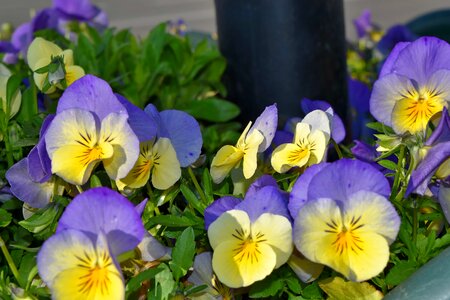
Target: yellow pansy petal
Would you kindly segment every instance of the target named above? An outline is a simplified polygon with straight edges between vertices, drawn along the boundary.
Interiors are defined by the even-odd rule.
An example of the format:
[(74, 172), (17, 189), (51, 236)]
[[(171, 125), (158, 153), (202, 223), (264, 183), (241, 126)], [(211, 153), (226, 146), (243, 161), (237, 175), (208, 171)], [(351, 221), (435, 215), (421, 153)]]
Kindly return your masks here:
[(214, 249), (222, 242), (229, 241), (233, 241), (237, 238), (234, 236), (238, 234), (247, 235), (250, 233), (250, 221), (249, 217), (247, 213), (241, 210), (229, 210), (223, 214), (212, 223), (210, 225), (208, 229), (208, 237), (212, 248)]
[(61, 147), (52, 154), (52, 172), (56, 174), (68, 182), (77, 185), (81, 185), (87, 182), (96, 164), (100, 161), (100, 157), (91, 153), (87, 147), (80, 145), (66, 145)]
[(272, 154), (271, 161), (272, 166), (276, 172), (280, 173), (284, 173), (291, 169), (293, 166), (300, 167), (304, 166), (308, 162), (310, 155), (310, 151), (306, 148), (302, 148), (295, 144), (289, 144), (283, 144), (279, 146), (274, 150)]
[(73, 51), (71, 49), (67, 49), (63, 51), (62, 51), (61, 55), (65, 56), (64, 57), (63, 61), (66, 67), (68, 66), (72, 66), (74, 63), (73, 55)]
[(395, 131), (399, 133), (403, 133), (408, 131), (413, 134), (421, 132), (425, 130), (427, 124), (434, 115), (442, 111), (445, 102), (439, 97), (432, 97), (424, 99), (419, 99), (419, 95), (415, 95), (415, 98), (405, 98), (396, 102), (392, 114), (392, 126)]
[[(27, 60), (28, 64), (33, 71), (50, 63), (52, 56), (60, 55), (62, 53), (62, 49), (57, 45), (42, 38), (38, 37), (33, 40), (28, 49), (27, 54)], [(38, 66), (38, 63), (42, 59), (47, 59), (48, 61), (46, 64), (42, 65), (42, 60)]]
[(252, 124), (252, 122), (249, 122), (244, 130), (240, 136), (236, 145), (237, 148), (240, 148), (244, 146), (245, 144), (246, 137), (248, 132), (249, 131)]
[(236, 288), (248, 286), (255, 282), (263, 279), (273, 271), (276, 263), (276, 255), (272, 248), (266, 244), (260, 243), (256, 249), (254, 245), (244, 245), (237, 240), (233, 241), (227, 241), (220, 243), (214, 251), (212, 263), (213, 264), (213, 268), (220, 281), (229, 287)]
[(218, 151), (212, 161), (210, 170), (211, 176), (214, 182), (218, 183), (222, 182), (224, 178), (228, 175), (232, 168), (236, 166), (241, 160), (244, 154), (241, 150), (233, 146), (229, 145), (225, 145)]
[(251, 226), (254, 237), (262, 234), (265, 241), (264, 243), (270, 245), (276, 253), (276, 263), (275, 268), (277, 268), (284, 264), (289, 258), (293, 250), (292, 231), (292, 226), (289, 220), (285, 217), (278, 215), (267, 213), (263, 213)]
[(113, 148), (113, 154), (110, 158), (103, 160), (103, 164), (108, 175), (111, 179), (120, 179), (125, 177), (133, 167), (139, 156), (139, 141), (138, 139), (127, 122), (128, 116), (124, 114), (116, 113), (111, 113), (102, 120), (99, 141), (99, 145), (106, 144), (110, 144)]
[(257, 167), (257, 156), (259, 145), (263, 142), (264, 138), (263, 134), (258, 130), (254, 130), (245, 138), (245, 148), (240, 150), (244, 150), (243, 163), (243, 173), (245, 178), (247, 179), (253, 176)]
[(365, 191), (361, 191), (351, 195), (349, 199), (344, 206), (345, 211), (344, 224), (348, 224), (352, 223), (360, 227), (357, 231), (364, 232), (374, 232), (384, 237), (391, 243), (395, 240), (399, 229), (400, 219), (395, 209), (389, 201), (388, 199), (376, 193)]
[(304, 123), (300, 122), (301, 123), (297, 123), (295, 130), (293, 143), (296, 144), (301, 144), (307, 138), (311, 131), (311, 127), (308, 123)]
[(178, 181), (181, 176), (181, 169), (180, 164), (177, 158), (175, 150), (172, 145), (169, 139), (165, 138), (158, 139), (153, 148), (153, 159), (152, 182), (153, 186), (158, 189), (166, 189), (170, 187)]
[(140, 153), (137, 161), (132, 169), (126, 177), (117, 181), (119, 189), (122, 190), (126, 186), (133, 188), (138, 188), (144, 186), (148, 181), (150, 177), (151, 172), (151, 168), (153, 167), (152, 155), (153, 147), (153, 141), (145, 142), (140, 144)]
[(440, 165), (436, 172), (436, 176), (439, 178), (445, 178), (449, 176), (450, 176), (450, 158), (449, 158)]
[(68, 86), (70, 86), (73, 82), (82, 77), (86, 74), (85, 73), (84, 69), (79, 66), (75, 66), (71, 65), (72, 66), (66, 66), (65, 69), (66, 73), (65, 77), (67, 85)]
[(308, 141), (310, 145), (311, 156), (307, 164), (310, 165), (316, 164), (321, 162), (323, 159), (325, 155), (327, 148), (327, 138), (325, 133), (319, 130), (314, 130), (316, 131), (311, 132), (308, 137)]

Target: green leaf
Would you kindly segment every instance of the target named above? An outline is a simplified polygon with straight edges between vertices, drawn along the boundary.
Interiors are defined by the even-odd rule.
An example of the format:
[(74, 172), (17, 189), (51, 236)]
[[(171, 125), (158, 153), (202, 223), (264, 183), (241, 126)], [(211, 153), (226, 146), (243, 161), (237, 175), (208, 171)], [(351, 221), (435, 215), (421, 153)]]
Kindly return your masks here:
[(29, 231), (33, 233), (41, 233), (45, 235), (52, 234), (62, 210), (60, 206), (55, 204), (52, 204), (45, 208), (39, 210), (33, 215), (29, 218), (25, 220), (20, 221), (19, 224), (20, 225)]
[(389, 170), (391, 170), (395, 171), (397, 168), (397, 164), (390, 160), (382, 160), (378, 161), (379, 164), (385, 168)]
[(147, 295), (147, 299), (168, 299), (170, 295), (174, 294), (175, 290), (177, 286), (175, 281), (173, 279), (172, 273), (166, 265), (161, 265), (162, 271), (158, 273), (155, 277), (155, 283), (148, 293)]
[(12, 219), (12, 215), (4, 209), (0, 208), (0, 227), (5, 227), (9, 225)]
[(36, 87), (34, 86), (34, 82), (30, 82), (30, 87), (26, 89), (22, 95), (22, 100), (20, 109), (17, 116), (17, 119), (21, 121), (31, 121), (34, 116), (38, 113), (38, 110), (36, 96)]
[(263, 279), (265, 280), (255, 282), (251, 287), (249, 293), (250, 298), (261, 298), (273, 296), (277, 295), (283, 288), (284, 286), (284, 280), (281, 278), (276, 277), (278, 276), (270, 276)]
[(216, 98), (209, 98), (207, 99), (190, 102), (188, 107), (184, 110), (193, 116), (198, 119), (214, 122), (225, 122), (229, 121), (239, 115), (240, 111), (239, 107), (235, 104), (231, 102), (224, 100)]
[(22, 286), (29, 286), (34, 278), (37, 274), (38, 272), (36, 260), (36, 254), (34, 253), (29, 253), (25, 255), (24, 255), (21, 261), (20, 267), (19, 270), (19, 281), (21, 282)]
[(206, 207), (206, 205), (201, 202), (198, 198), (185, 184), (181, 184), (180, 189), (183, 195), (190, 205), (195, 209), (201, 214), (203, 215)]
[(172, 251), (172, 261), (169, 263), (172, 270), (174, 278), (178, 281), (182, 276), (186, 275), (187, 271), (192, 265), (195, 252), (195, 236), (192, 227), (187, 227), (183, 232), (177, 240), (175, 246)]
[(158, 224), (161, 225), (171, 227), (187, 227), (197, 225), (196, 221), (183, 216), (165, 215), (160, 215), (150, 218), (145, 227), (148, 228)]
[(128, 298), (129, 294), (135, 291), (139, 288), (141, 287), (142, 282), (155, 278), (155, 277), (159, 272), (163, 271), (163, 268), (158, 267), (156, 268), (148, 269), (131, 278), (128, 282), (125, 289)]
[(400, 261), (392, 268), (386, 277), (386, 284), (393, 285), (395, 285), (394, 286), (399, 284), (409, 277), (410, 275), (416, 271), (418, 267), (415, 262), (411, 261)]
[(212, 178), (208, 169), (209, 168), (205, 168), (203, 171), (202, 176), (202, 185), (205, 195), (207, 198), (209, 202), (205, 204), (207, 204), (208, 205), (214, 201), (213, 192), (212, 182)]

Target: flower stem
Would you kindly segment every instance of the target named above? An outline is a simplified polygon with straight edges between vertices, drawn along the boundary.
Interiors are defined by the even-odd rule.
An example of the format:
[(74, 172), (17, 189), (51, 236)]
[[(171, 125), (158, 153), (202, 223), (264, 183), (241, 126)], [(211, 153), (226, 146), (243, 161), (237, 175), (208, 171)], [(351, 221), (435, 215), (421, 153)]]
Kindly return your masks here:
[(343, 155), (340, 149), (338, 144), (333, 140), (335, 139), (331, 139), (331, 141), (337, 153), (339, 159), (342, 159), (343, 157)]
[(191, 167), (188, 167), (188, 172), (194, 185), (202, 200), (204, 204), (208, 204), (208, 201), (196, 178), (194, 173), (193, 172)]
[(0, 236), (0, 247), (4, 255), (9, 266), (11, 271), (19, 284), (20, 284), (19, 275), (19, 273), (15, 264), (9, 252), (3, 239)]
[(4, 139), (6, 151), (6, 156), (8, 165), (8, 169), (12, 167), (14, 163), (14, 161), (12, 153), (12, 147), (9, 138), (9, 131), (8, 126), (6, 126), (4, 134)]
[(403, 144), (400, 148), (400, 153), (399, 153), (397, 166), (395, 176), (390, 199), (391, 201), (397, 198), (398, 191), (400, 183), (400, 180), (401, 174), (403, 170), (403, 163), (405, 152), (405, 147)]

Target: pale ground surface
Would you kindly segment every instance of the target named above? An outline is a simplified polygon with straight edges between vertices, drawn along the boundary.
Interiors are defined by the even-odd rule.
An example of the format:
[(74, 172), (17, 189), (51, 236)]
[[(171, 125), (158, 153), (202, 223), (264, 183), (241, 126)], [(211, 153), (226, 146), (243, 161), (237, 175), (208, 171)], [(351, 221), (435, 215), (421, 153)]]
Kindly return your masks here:
[[(211, 32), (215, 32), (215, 13), (213, 0), (93, 0), (97, 5), (106, 10), (110, 17), (110, 25), (120, 28), (132, 28), (134, 32), (140, 35), (144, 35), (156, 24), (160, 22), (182, 18), (186, 20), (190, 29)], [(450, 8), (450, 0), (344, 0), (347, 36), (352, 39), (355, 35), (351, 20), (357, 17), (364, 8), (369, 8), (373, 13), (373, 17), (376, 22), (382, 24), (384, 29), (393, 24), (405, 22), (420, 14), (440, 8)], [(8, 21), (18, 24), (29, 20), (30, 8), (38, 9), (51, 5), (51, 0), (0, 0), (0, 23)]]

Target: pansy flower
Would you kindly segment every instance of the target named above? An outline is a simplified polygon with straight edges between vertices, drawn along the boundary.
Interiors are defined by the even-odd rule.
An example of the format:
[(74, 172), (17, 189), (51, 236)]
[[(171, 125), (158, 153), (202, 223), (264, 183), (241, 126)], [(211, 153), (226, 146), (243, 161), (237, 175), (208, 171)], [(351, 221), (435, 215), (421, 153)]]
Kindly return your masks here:
[(450, 176), (450, 117), (447, 109), (444, 108), (439, 124), (427, 140), (424, 146), (421, 150), (423, 151), (423, 158), (412, 173), (406, 193), (407, 196), (412, 192), (419, 194), (424, 194), (433, 175), (443, 180)]
[[(34, 80), (38, 88), (45, 93), (51, 93), (55, 91), (55, 85), (59, 85), (59, 81), (65, 79), (67, 86), (69, 86), (76, 80), (85, 75), (84, 71), (80, 66), (74, 65), (73, 55), (73, 51), (69, 49), (63, 51), (59, 46), (42, 38), (39, 37), (34, 39), (28, 48), (27, 57), (28, 64), (34, 73)], [(51, 64), (53, 60), (58, 57), (62, 57), (64, 65), (64, 69), (59, 69), (51, 73), (49, 72), (41, 73), (35, 72), (38, 70)], [(44, 90), (46, 79), (52, 86), (45, 90)], [(55, 79), (53, 81), (52, 75)]]
[(292, 237), (292, 227), (286, 204), (285, 196), (275, 186), (267, 186), (247, 194), (243, 202), (233, 197), (226, 197), (215, 202), (205, 210), (205, 225), (208, 231), (208, 237), (211, 245), (214, 250), (212, 261), (213, 269), (219, 280), (228, 286), (234, 288), (248, 286), (255, 282), (263, 279), (275, 269), (286, 263), (293, 250)]
[(375, 82), (370, 101), (370, 110), (373, 116), (380, 122), (391, 127), (398, 134), (410, 133), (424, 135), (427, 124), (437, 113), (441, 112), (444, 107), (448, 107), (450, 100), (450, 45), (445, 41), (432, 37), (423, 37), (413, 42), (402, 42), (397, 45), (386, 60), (380, 73), (379, 79)]
[(294, 167), (298, 167), (309, 166), (321, 162), (325, 155), (331, 131), (329, 118), (326, 113), (320, 110), (315, 110), (306, 115), (301, 123), (297, 123), (294, 136), (293, 142), (280, 145), (273, 151), (271, 161), (272, 166), (277, 173), (284, 173)]
[(80, 185), (86, 183), (96, 165), (101, 162), (110, 178), (115, 179), (124, 178), (132, 168), (139, 155), (139, 141), (127, 121), (128, 117), (126, 110), (114, 94), (106, 82), (93, 76), (85, 76), (72, 85), (65, 91), (58, 104), (57, 113), (50, 125), (45, 135), (46, 148), (50, 158), (53, 172), (69, 183)]
[[(389, 184), (383, 174), (368, 164), (357, 160), (343, 159), (315, 170), (304, 184), (303, 193), (296, 201), (303, 201), (306, 194), (306, 201), (298, 205), (290, 205), (298, 210), (296, 214), (294, 228), (294, 242), (298, 250), (308, 259), (314, 262), (326, 265), (339, 272), (352, 281), (363, 281), (374, 277), (384, 269), (389, 259), (389, 246), (395, 239), (399, 229), (400, 219), (394, 208), (387, 198), (390, 192)], [(299, 180), (301, 185), (301, 176)]]
[[(172, 186), (181, 176), (181, 167), (187, 167), (196, 161), (201, 153), (202, 139), (199, 124), (192, 116), (184, 112), (176, 110), (168, 110), (159, 112), (154, 105), (150, 104), (145, 109), (144, 115), (139, 114), (136, 110), (131, 117), (135, 116), (137, 120), (146, 118), (150, 121), (146, 124), (155, 124), (156, 134), (148, 140), (151, 135), (145, 134), (149, 131), (144, 127), (146, 122), (141, 122), (142, 126), (135, 126), (135, 124), (131, 124), (140, 137), (140, 154), (134, 166), (127, 176), (117, 182), (119, 188), (123, 189), (125, 186), (131, 188), (138, 188), (143, 186), (151, 179), (152, 184), (155, 188), (162, 189), (166, 189)], [(127, 109), (130, 114), (130, 108), (128, 104)]]
[(145, 230), (138, 212), (128, 200), (116, 192), (105, 188), (94, 188), (75, 197), (65, 210), (58, 225), (57, 233), (45, 241), (38, 254), (37, 259), (39, 274), (50, 289), (54, 299), (124, 299), (125, 290), (123, 277), (116, 257), (120, 254), (135, 248), (143, 237)]
[(229, 145), (223, 146), (216, 154), (212, 161), (210, 170), (212, 178), (215, 183), (221, 183), (233, 168), (238, 168), (242, 165), (243, 174), (246, 179), (251, 178), (255, 173), (257, 166), (257, 154), (265, 151), (270, 146), (276, 131), (278, 116), (276, 104), (265, 108), (262, 114), (258, 117), (253, 126), (251, 122), (247, 125), (237, 142), (235, 146)]

